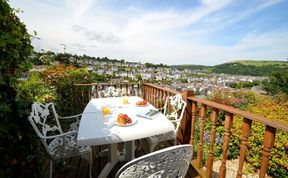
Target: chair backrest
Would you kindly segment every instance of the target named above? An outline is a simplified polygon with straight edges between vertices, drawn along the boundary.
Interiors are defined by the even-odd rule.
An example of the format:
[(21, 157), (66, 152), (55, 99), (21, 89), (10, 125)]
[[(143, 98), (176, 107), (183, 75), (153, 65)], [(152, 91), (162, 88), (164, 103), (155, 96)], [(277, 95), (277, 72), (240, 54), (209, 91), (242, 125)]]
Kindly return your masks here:
[(177, 145), (153, 152), (135, 159), (129, 162), (122, 167), (116, 174), (116, 178), (139, 177), (147, 178), (148, 177), (167, 177), (171, 178), (182, 177), (184, 178), (186, 174), (189, 167), (192, 156), (193, 150), (193, 146), (188, 144), (182, 145)]
[(40, 138), (46, 149), (48, 150), (48, 144), (46, 138), (47, 136), (51, 136), (61, 134), (63, 133), (61, 126), (58, 119), (58, 114), (57, 114), (53, 103), (41, 104), (43, 103), (36, 102), (32, 104), (32, 110), (28, 119), (32, 125), (37, 134)]
[(184, 114), (185, 109), (187, 104), (180, 93), (176, 94), (177, 95), (167, 97), (165, 102), (164, 109), (164, 114), (171, 122), (175, 123), (175, 130), (174, 130), (176, 133), (179, 127)]
[(105, 90), (99, 91), (99, 97), (114, 97), (123, 96), (124, 94), (124, 90), (120, 89), (117, 89), (111, 86), (109, 88), (108, 86)]

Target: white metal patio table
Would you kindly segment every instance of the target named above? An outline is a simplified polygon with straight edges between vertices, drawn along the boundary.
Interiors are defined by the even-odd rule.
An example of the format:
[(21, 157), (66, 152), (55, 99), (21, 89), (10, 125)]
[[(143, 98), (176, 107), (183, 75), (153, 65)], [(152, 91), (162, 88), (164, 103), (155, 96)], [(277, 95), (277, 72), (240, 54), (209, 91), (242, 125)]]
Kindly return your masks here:
[[(150, 104), (145, 107), (137, 107), (136, 102), (144, 99), (139, 97), (131, 96), (129, 97), (125, 97), (129, 99), (129, 104), (123, 104), (123, 97), (101, 98), (91, 99), (85, 108), (81, 119), (78, 133), (77, 142), (78, 146), (88, 146), (98, 145), (109, 144), (108, 162), (101, 172), (99, 177), (107, 177), (109, 173), (114, 166), (118, 162), (117, 151), (117, 143), (125, 142), (126, 156), (127, 161), (134, 159), (135, 150), (134, 141), (135, 140), (147, 137), (154, 135), (166, 133), (174, 130), (174, 126), (163, 114), (159, 114), (156, 118), (152, 120), (136, 116), (137, 114), (145, 112), (156, 108)], [(119, 126), (116, 124), (117, 114), (122, 113), (126, 114), (133, 119), (138, 121), (136, 123), (130, 126), (124, 127)], [(102, 106), (107, 106), (108, 104), (111, 109), (112, 114), (108, 116), (103, 116), (102, 111)]]

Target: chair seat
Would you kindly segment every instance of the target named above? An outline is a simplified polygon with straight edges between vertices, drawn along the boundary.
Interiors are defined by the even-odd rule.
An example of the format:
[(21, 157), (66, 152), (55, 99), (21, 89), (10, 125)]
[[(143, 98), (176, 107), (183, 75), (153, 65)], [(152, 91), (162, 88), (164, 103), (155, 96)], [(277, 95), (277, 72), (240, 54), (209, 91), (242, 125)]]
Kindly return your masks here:
[(120, 168), (116, 174), (115, 178), (135, 178), (133, 177), (142, 178), (162, 177), (165, 178), (184, 178), (187, 173), (193, 153), (193, 146), (188, 144), (184, 145), (179, 145), (170, 147), (160, 150), (144, 155), (129, 162)]
[(148, 137), (147, 138), (148, 142), (154, 143), (163, 142), (161, 141), (171, 140), (176, 138), (175, 132), (171, 131), (172, 132), (163, 133), (165, 134), (160, 134)]
[(58, 137), (54, 139), (49, 143), (48, 148), (49, 153), (51, 157), (58, 158), (62, 158), (80, 155), (87, 153), (88, 153), (91, 151), (91, 147), (89, 146), (82, 146), (80, 147), (76, 145), (76, 136), (74, 135), (70, 135), (68, 136), (62, 137)]

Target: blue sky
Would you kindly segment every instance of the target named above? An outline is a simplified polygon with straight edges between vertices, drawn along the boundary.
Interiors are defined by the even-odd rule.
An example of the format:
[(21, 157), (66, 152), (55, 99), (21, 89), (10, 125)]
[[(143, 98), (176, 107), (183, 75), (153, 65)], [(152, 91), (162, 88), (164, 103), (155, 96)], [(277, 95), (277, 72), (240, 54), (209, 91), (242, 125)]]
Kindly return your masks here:
[(10, 6), (25, 11), (18, 15), (26, 25), (29, 32), (37, 31), (40, 40), (33, 40), (33, 45), (36, 51), (45, 50), (51, 50), (55, 52), (64, 52), (61, 44), (65, 44), (68, 52), (74, 54), (113, 58), (136, 62), (146, 62), (170, 64), (192, 64), (213, 65), (239, 59), (247, 59), (286, 60), (288, 56), (288, 0), (162, 0), (43, 0), (39, 1), (33, 0), (10, 0)]

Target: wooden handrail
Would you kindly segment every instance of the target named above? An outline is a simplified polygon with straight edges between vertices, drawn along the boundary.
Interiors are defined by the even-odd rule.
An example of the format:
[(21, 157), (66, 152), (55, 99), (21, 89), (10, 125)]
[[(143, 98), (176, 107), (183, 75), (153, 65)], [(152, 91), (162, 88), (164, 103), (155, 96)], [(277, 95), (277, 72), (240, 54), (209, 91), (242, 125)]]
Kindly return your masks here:
[(270, 126), (274, 128), (280, 129), (284, 131), (288, 132), (288, 125), (281, 122), (277, 121), (261, 116), (247, 112), (241, 110), (225, 105), (221, 104), (211, 101), (199, 98), (195, 96), (187, 98), (193, 101), (207, 105), (211, 107), (216, 108), (220, 110), (234, 114), (244, 118), (250, 119), (257, 122)]

